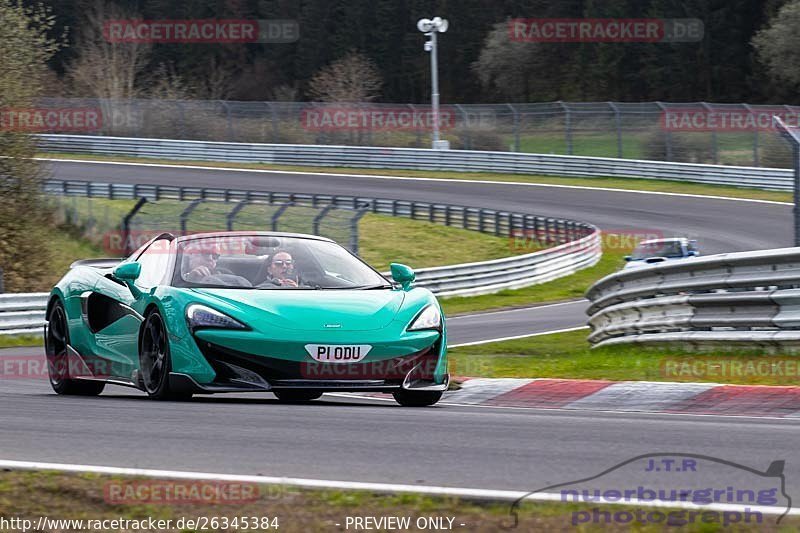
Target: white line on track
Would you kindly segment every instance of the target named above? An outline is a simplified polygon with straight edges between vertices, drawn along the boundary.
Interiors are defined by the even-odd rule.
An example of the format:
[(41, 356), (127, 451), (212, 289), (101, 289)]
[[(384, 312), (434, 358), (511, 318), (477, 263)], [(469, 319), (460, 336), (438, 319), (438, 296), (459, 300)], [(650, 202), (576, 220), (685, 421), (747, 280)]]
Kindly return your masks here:
[[(515, 501), (524, 497), (526, 501), (553, 502), (563, 502), (562, 494), (554, 493), (533, 493), (520, 491), (434, 486), (344, 481), (300, 478), (245, 475), (132, 468), (23, 461), (0, 460), (0, 468), (20, 470), (51, 470), (64, 472), (147, 477), (165, 479), (209, 480), (276, 485), (288, 485), (311, 489), (359, 490), (383, 493), (413, 493), (434, 496), (445, 496), (502, 501)], [(787, 509), (767, 506), (748, 506), (729, 504), (696, 505), (688, 502), (648, 501), (629, 500), (624, 502), (612, 502), (616, 504), (661, 508), (739, 512), (751, 511), (769, 515), (782, 515)], [(791, 509), (788, 514), (800, 516), (800, 509)]]
[(460, 347), (480, 345), (489, 343), (520, 339), (546, 335), (559, 333), (563, 333), (577, 331), (585, 329), (588, 329), (588, 326), (579, 326), (577, 327), (567, 328), (527, 334), (491, 339), (477, 341), (457, 344), (448, 345), (448, 348), (455, 348)]
[(571, 189), (622, 193), (657, 195), (757, 203), (777, 205), (793, 205), (792, 203), (766, 200), (728, 197), (724, 196), (637, 190), (633, 189), (619, 189), (607, 187), (600, 187), (554, 184), (543, 184), (526, 182), (510, 181), (479, 180), (452, 178), (437, 178), (359, 174), (335, 173), (307, 171), (291, 171), (260, 169), (171, 164), (88, 160), (52, 158), (39, 158), (33, 160), (42, 161), (111, 165), (137, 166), (159, 168), (180, 168), (196, 170), (243, 172), (273, 174), (306, 175), (315, 175), (337, 177), (417, 181), (426, 181), (446, 183), (485, 184)]

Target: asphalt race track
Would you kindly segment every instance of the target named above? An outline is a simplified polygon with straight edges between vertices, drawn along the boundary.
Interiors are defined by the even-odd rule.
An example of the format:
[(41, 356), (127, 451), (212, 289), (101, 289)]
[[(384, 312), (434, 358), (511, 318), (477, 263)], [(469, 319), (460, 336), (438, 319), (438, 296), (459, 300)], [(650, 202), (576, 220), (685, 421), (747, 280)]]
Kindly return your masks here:
[[(214, 396), (185, 403), (152, 403), (136, 390), (109, 386), (99, 398), (56, 397), (45, 379), (0, 379), (0, 459), (312, 478), (319, 479), (531, 491), (551, 484), (591, 476), (639, 454), (658, 452), (707, 454), (764, 470), (773, 460), (786, 460), (787, 491), (796, 499), (800, 496), (800, 456), (796, 444), (800, 419), (780, 419), (475, 407), (442, 404), (428, 409), (403, 409), (391, 402), (328, 395), (310, 405), (281, 405), (270, 394)], [(704, 253), (787, 246), (791, 244), (791, 208), (786, 205), (679, 196), (533, 186), (285, 174), (70, 163), (54, 163), (52, 169), (54, 177), (105, 182), (150, 183), (303, 192), (362, 194), (366, 196), (445, 202), (585, 220), (610, 231), (658, 231), (697, 238)], [(584, 325), (585, 301), (558, 306), (526, 309), (450, 319), (451, 343), (464, 343)], [(4, 356), (41, 355), (41, 349), (0, 350), (0, 362)]]
[[(593, 475), (640, 454), (657, 452), (706, 454), (764, 470), (775, 459), (786, 459), (787, 490), (796, 497), (800, 494), (800, 453), (795, 445), (800, 420), (779, 420), (726, 417), (656, 415), (525, 409), (466, 407), (443, 404), (429, 409), (402, 408), (391, 402), (326, 396), (310, 405), (281, 405), (270, 394), (205, 396), (186, 403), (151, 402), (134, 389), (111, 386), (98, 398), (56, 397), (46, 379), (0, 381), (0, 459), (305, 478), (454, 487), (531, 491), (553, 484)], [(27, 355), (30, 349), (3, 350), (1, 356)], [(609, 477), (604, 483), (618, 488), (621, 481)], [(739, 483), (748, 483), (744, 473)]]
[[(46, 167), (53, 178), (83, 180), (110, 183), (132, 183), (324, 194), (359, 194), (364, 196), (446, 203), (515, 211), (553, 217), (564, 217), (589, 222), (608, 232), (627, 232), (696, 238), (703, 254), (792, 246), (792, 223), (791, 206), (772, 203), (737, 201), (700, 197), (501, 183), (474, 183), (450, 180), (390, 179), (323, 174), (245, 171), (104, 163), (61, 161), (48, 163)], [(520, 335), (551, 329), (564, 329), (586, 324), (583, 308), (578, 304), (572, 307), (487, 316), (480, 330), (473, 329), (468, 336), (453, 342), (466, 342)], [(543, 327), (539, 319), (546, 320), (547, 328)]]

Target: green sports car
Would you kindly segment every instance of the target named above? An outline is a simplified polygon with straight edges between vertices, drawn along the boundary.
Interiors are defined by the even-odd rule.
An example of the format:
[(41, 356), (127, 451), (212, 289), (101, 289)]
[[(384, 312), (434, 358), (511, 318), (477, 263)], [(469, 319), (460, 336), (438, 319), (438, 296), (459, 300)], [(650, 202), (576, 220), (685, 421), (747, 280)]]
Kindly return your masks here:
[(308, 235), (262, 232), (219, 232), (176, 237), (168, 233), (155, 237), (125, 260), (88, 260), (76, 262), (51, 292), (44, 335), (51, 384), (58, 394), (97, 395), (110, 383), (139, 388), (154, 399), (186, 399), (195, 394), (226, 392), (270, 392), (283, 402), (302, 402), (317, 399), (325, 392), (350, 391), (389, 392), (403, 406), (426, 406), (436, 403), (448, 386), (445, 321), (437, 300), (429, 290), (413, 286), (415, 274), (408, 266), (391, 264), (392, 283), (353, 254), (329, 239)]

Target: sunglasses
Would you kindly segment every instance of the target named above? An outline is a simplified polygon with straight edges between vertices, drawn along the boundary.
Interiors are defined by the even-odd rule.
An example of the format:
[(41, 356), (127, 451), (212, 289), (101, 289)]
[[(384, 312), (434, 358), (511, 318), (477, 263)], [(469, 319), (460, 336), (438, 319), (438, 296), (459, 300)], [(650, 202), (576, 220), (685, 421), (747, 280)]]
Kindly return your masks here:
[(293, 260), (274, 260), (271, 264), (278, 266), (290, 266), (293, 264)]

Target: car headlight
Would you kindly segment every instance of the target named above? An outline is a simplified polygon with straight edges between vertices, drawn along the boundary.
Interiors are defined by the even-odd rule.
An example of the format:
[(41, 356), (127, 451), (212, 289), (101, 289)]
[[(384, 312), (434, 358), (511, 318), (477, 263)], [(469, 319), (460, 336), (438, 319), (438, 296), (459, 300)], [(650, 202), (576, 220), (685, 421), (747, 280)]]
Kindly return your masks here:
[(231, 329), (247, 329), (247, 326), (221, 312), (206, 306), (198, 304), (192, 304), (187, 307), (186, 312), (187, 320), (189, 325), (192, 329), (205, 327)]
[(441, 313), (437, 305), (431, 304), (426, 307), (411, 323), (407, 330), (439, 329), (441, 326)]

